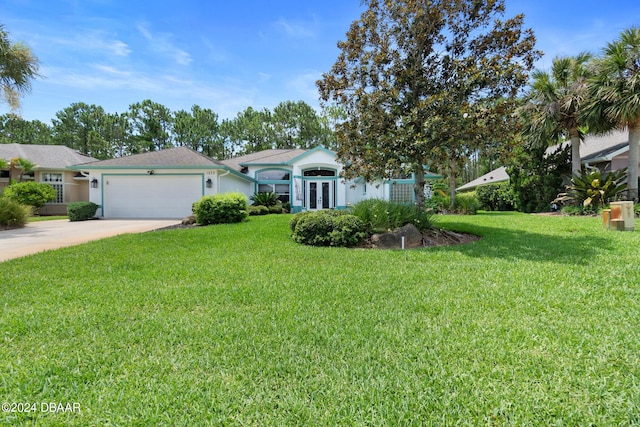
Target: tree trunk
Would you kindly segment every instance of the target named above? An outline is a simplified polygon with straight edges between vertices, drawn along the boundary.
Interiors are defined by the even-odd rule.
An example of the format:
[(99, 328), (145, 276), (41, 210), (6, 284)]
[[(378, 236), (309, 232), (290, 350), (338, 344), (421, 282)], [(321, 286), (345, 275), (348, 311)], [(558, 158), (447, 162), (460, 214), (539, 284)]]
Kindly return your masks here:
[(628, 197), (630, 200), (637, 201), (638, 197), (638, 166), (640, 155), (640, 118), (634, 123), (630, 123), (628, 128), (629, 136), (628, 170), (628, 176), (627, 180), (628, 184)]
[(419, 209), (424, 209), (425, 205), (425, 201), (424, 188), (425, 184), (424, 173), (423, 165), (419, 161), (414, 167), (414, 173), (415, 177), (414, 186), (415, 204)]
[(455, 160), (452, 156), (449, 160), (448, 169), (449, 190), (450, 200), (450, 204), (449, 208), (453, 211), (455, 207), (456, 188), (455, 175)]
[(570, 130), (571, 149), (572, 167), (572, 175), (578, 174), (581, 170), (580, 145), (580, 137), (577, 128), (575, 128)]

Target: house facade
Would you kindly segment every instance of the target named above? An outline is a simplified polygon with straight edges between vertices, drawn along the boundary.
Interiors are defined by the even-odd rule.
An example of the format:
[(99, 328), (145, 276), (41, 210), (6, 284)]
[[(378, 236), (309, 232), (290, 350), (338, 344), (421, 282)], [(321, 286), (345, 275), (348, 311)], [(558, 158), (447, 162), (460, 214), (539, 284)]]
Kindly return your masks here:
[[(76, 171), (71, 171), (68, 167), (77, 164), (96, 160), (95, 158), (82, 154), (66, 146), (54, 145), (26, 145), (14, 143), (10, 144), (0, 144), (0, 157), (9, 163), (9, 168), (0, 169), (0, 192), (9, 185), (12, 180), (43, 182), (52, 186), (56, 191), (56, 199), (39, 210), (40, 215), (66, 215), (68, 202), (89, 201), (89, 181), (88, 177)], [(36, 165), (31, 173), (27, 173), (19, 167), (15, 166), (15, 160), (20, 158), (27, 160)]]
[[(369, 183), (361, 179), (346, 180), (341, 175), (343, 166), (337, 160), (334, 152), (321, 147), (308, 150), (296, 149), (266, 150), (222, 161), (217, 161), (185, 147), (177, 147), (160, 151), (140, 154), (121, 158), (75, 165), (71, 169), (88, 176), (91, 184), (90, 200), (99, 205), (98, 216), (108, 218), (180, 218), (191, 214), (191, 205), (203, 196), (228, 192), (240, 192), (250, 197), (257, 192), (275, 192), (282, 203), (289, 203), (292, 212), (325, 209), (343, 209), (364, 199), (377, 198), (406, 203), (412, 202), (414, 197), (412, 177)], [(440, 178), (436, 175), (427, 174), (428, 179)]]

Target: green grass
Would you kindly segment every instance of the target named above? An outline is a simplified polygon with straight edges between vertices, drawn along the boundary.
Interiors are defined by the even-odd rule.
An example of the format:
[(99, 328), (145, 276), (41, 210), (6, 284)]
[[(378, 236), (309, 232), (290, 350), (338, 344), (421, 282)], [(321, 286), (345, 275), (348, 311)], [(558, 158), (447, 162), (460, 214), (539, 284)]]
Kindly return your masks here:
[(55, 220), (68, 219), (68, 216), (56, 216), (50, 215), (52, 216), (32, 216), (28, 218), (28, 222), (35, 222), (44, 221)]
[(483, 213), (473, 216), (437, 217), (438, 226), (481, 234), (484, 239), (468, 245), (411, 251), (390, 251), (304, 247), (288, 238), (288, 215), (253, 216), (249, 223), (126, 235), (0, 263), (0, 401), (80, 403), (82, 413), (0, 413), (1, 425), (156, 425), (179, 426), (208, 425), (521, 425), (640, 425), (640, 233), (603, 231), (598, 218), (532, 216), (512, 213)]

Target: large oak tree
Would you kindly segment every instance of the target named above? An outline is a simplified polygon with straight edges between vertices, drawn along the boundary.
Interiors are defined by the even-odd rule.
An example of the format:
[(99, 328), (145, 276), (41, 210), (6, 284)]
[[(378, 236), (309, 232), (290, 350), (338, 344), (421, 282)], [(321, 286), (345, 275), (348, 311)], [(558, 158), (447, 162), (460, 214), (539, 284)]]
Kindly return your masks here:
[(475, 142), (487, 138), (496, 139), (505, 129), (491, 129), (475, 123), (502, 123), (491, 116), (499, 114), (509, 119), (511, 111), (505, 110), (527, 82), (528, 74), (539, 54), (534, 48), (535, 38), (531, 30), (523, 28), (523, 15), (504, 20), (505, 9), (504, 0), (367, 0), (367, 10), (351, 26), (344, 41), (337, 43), (341, 52), (332, 68), (317, 83), (323, 101), (333, 101), (346, 110), (347, 120), (338, 126), (338, 156), (347, 167), (345, 173), (348, 177), (361, 176), (367, 179), (388, 178), (399, 173), (413, 172), (416, 180), (414, 191), (417, 206), (424, 206), (424, 166), (434, 161), (434, 154), (438, 152), (439, 166), (452, 167), (460, 156), (473, 147)]

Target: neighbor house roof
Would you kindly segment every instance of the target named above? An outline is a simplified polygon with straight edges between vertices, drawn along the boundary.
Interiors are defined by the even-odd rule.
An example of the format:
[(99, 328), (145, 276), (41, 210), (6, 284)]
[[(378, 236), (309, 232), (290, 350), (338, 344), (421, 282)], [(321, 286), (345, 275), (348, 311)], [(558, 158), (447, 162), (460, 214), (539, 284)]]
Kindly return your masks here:
[(224, 167), (222, 163), (210, 158), (203, 154), (186, 147), (175, 147), (158, 151), (148, 152), (117, 158), (80, 164), (76, 164), (74, 169), (80, 169), (85, 168), (89, 169), (98, 168), (117, 168), (122, 167), (126, 168), (135, 167), (178, 167), (182, 168), (187, 167)]
[(470, 190), (476, 187), (483, 185), (508, 181), (509, 177), (504, 166), (501, 167), (490, 172), (462, 186), (457, 188), (456, 191)]
[[(628, 150), (628, 131), (626, 128), (622, 130), (615, 130), (602, 135), (596, 135), (588, 134), (580, 144), (580, 156), (582, 162), (593, 161), (593, 159), (600, 156), (600, 154), (608, 152), (611, 148), (616, 147), (615, 151), (616, 151), (622, 148), (624, 152), (624, 146), (626, 145)], [(570, 145), (571, 141), (566, 141), (561, 144), (557, 144), (548, 148), (545, 154), (550, 154), (556, 150), (561, 146), (565, 147)]]
[(243, 166), (258, 165), (285, 165), (295, 158), (307, 152), (305, 149), (269, 149), (221, 161), (222, 164), (239, 171), (241, 170)]
[(58, 145), (36, 145), (12, 143), (10, 144), (0, 144), (0, 158), (8, 160), (15, 158), (23, 158), (35, 164), (37, 169), (62, 169), (75, 164), (96, 161), (97, 159), (83, 154), (66, 146)]
[[(580, 155), (582, 163), (596, 163), (600, 162), (611, 161), (613, 157), (626, 153), (628, 150), (628, 128), (620, 130), (615, 130), (603, 135), (586, 135), (580, 146)], [(497, 182), (506, 181), (510, 178), (503, 166), (490, 172), (456, 189), (458, 191), (469, 190), (481, 185)], [(559, 147), (567, 147), (571, 144), (569, 140), (546, 149), (546, 156), (556, 151)]]

